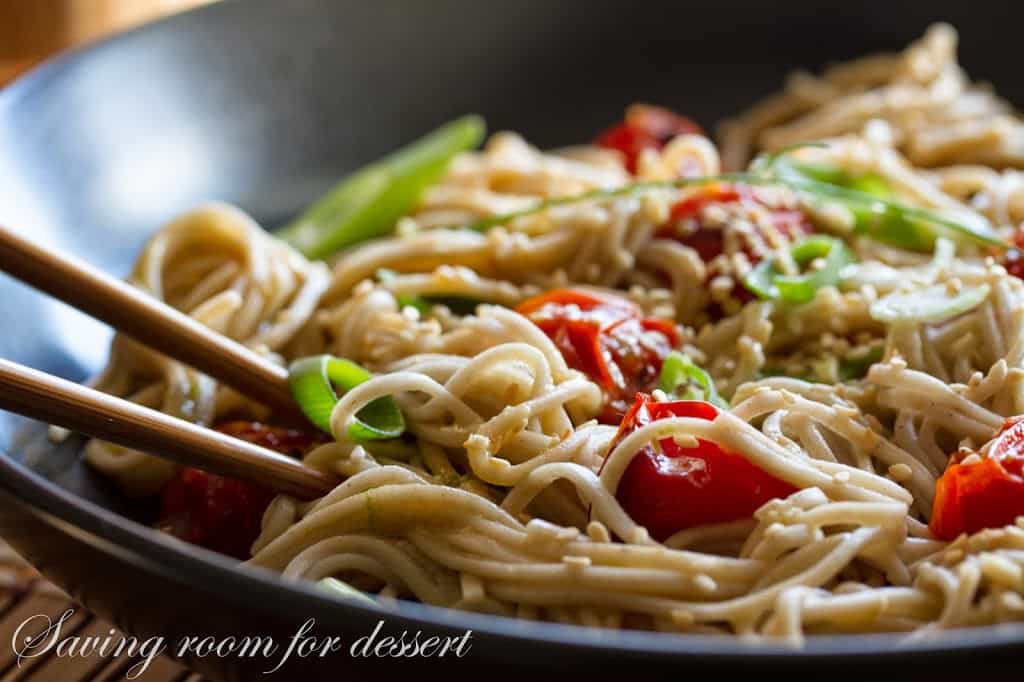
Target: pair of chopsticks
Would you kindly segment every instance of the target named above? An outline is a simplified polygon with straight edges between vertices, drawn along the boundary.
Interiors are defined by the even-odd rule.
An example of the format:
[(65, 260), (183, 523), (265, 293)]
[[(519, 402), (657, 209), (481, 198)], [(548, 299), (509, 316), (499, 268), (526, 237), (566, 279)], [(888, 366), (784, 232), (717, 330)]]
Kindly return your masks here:
[[(307, 499), (327, 494), (339, 481), (286, 456), (145, 407), (0, 358), (0, 408), (210, 472), (245, 480), (275, 491)], [(114, 327), (139, 342), (215, 378), (275, 410), (294, 414), (296, 407), (287, 382), (287, 370), (125, 282), (107, 274), (78, 259), (47, 250), (0, 226), (0, 270)]]

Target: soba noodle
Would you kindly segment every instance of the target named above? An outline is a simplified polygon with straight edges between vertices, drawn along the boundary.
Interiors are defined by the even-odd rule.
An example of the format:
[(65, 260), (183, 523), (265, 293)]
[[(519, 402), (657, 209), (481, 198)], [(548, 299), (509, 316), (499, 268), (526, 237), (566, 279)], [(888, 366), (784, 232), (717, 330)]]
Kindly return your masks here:
[[(671, 187), (563, 205), (509, 220), (484, 232), (452, 227), (533, 206), (538, 200), (671, 177), (682, 165), (702, 177), (745, 166), (754, 153), (809, 140), (828, 140), (827, 148), (805, 150), (845, 170), (878, 174), (909, 204), (1004, 230), (1024, 221), (1024, 192), (1017, 166), (1024, 166), (1024, 128), (1002, 100), (969, 80), (957, 64), (953, 29), (937, 25), (902, 54), (873, 57), (790, 78), (784, 90), (723, 127), (722, 159), (712, 141), (691, 133), (641, 155), (633, 178), (613, 152), (590, 147), (545, 154), (510, 132), (494, 135), (482, 151), (459, 156), (390, 237), (346, 251), (327, 269), (266, 234), (237, 208), (207, 205), (169, 224), (147, 244), (131, 280), (154, 296), (281, 362), (325, 352), (357, 362), (375, 375), (343, 395), (329, 418), (335, 439), (308, 452), (306, 462), (345, 479), (331, 494), (309, 503), (278, 495), (267, 511), (249, 563), (301, 580), (338, 576), (374, 594), (496, 614), (593, 626), (785, 638), (798, 643), (806, 634), (899, 631), (914, 633), (1024, 619), (1024, 521), (942, 542), (927, 531), (937, 480), (958, 448), (980, 449), (1010, 416), (1024, 412), (1024, 284), (975, 246), (942, 256), (906, 251), (851, 234), (849, 220), (783, 186), (763, 188), (762, 208), (708, 206), (701, 219), (723, 230), (758, 234), (770, 251), (786, 250), (792, 240), (771, 222), (774, 208), (805, 210), (820, 231), (843, 237), (857, 259), (837, 286), (826, 286), (802, 306), (738, 298), (732, 285), (752, 268), (742, 242), (726, 236), (723, 252), (710, 261), (660, 231), (680, 197), (694, 189)], [(678, 322), (682, 346), (733, 404), (712, 421), (679, 416), (653, 421), (616, 440), (616, 427), (598, 422), (603, 392), (590, 377), (570, 367), (555, 343), (514, 306), (548, 289), (582, 285), (616, 291), (648, 314)], [(616, 497), (617, 484), (638, 451), (664, 437), (691, 448), (699, 437), (741, 457), (798, 491), (762, 505), (751, 518), (685, 529), (659, 543), (630, 517)], [(118, 336), (98, 388), (209, 426), (225, 415), (267, 416), (263, 408), (210, 379)], [(939, 285), (953, 291), (984, 286), (984, 300), (964, 313), (940, 322), (884, 322), (871, 314), (872, 304), (894, 292), (918, 293)], [(87, 446), (87, 461), (135, 495), (153, 494), (174, 474), (172, 464), (94, 440)], [(356, 444), (345, 436), (357, 411), (381, 396), (394, 397), (412, 438)], [(441, 295), (487, 301), (469, 315), (401, 306), (399, 297)], [(842, 379), (840, 359), (869, 349), (879, 352), (864, 378)]]

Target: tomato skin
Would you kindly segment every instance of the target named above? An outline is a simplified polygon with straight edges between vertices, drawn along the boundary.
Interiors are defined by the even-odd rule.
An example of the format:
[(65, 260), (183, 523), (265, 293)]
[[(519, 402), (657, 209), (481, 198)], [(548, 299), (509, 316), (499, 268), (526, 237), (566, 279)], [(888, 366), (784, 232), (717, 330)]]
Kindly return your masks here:
[(1024, 253), (1020, 249), (1015, 247), (1007, 250), (1005, 255), (1003, 264), (1009, 274), (1014, 276), (1020, 279), (1024, 279)]
[(987, 528), (998, 528), (1013, 524), (1018, 516), (1024, 515), (1024, 416), (1007, 420), (988, 452), (977, 461), (952, 463), (938, 480), (929, 529), (934, 537), (950, 541), (964, 533), (971, 534)]
[(638, 158), (645, 149), (659, 150), (673, 138), (683, 134), (703, 134), (701, 128), (691, 120), (666, 108), (642, 104), (635, 104), (628, 108), (623, 122), (610, 127), (595, 138), (595, 144), (604, 148), (617, 150), (623, 154), (626, 168), (631, 173), (636, 174)]
[(638, 160), (644, 149), (660, 149), (662, 145), (657, 139), (644, 132), (630, 128), (624, 123), (620, 123), (604, 131), (595, 138), (595, 145), (605, 148), (617, 150), (623, 154), (625, 167), (632, 174), (636, 174)]
[(637, 306), (624, 298), (578, 289), (561, 289), (551, 291), (523, 302), (516, 311), (527, 317), (552, 340), (569, 366), (582, 372), (602, 388), (607, 398), (605, 408), (599, 417), (604, 423), (618, 423), (637, 391), (652, 390), (657, 383), (664, 358), (679, 342), (678, 332), (673, 322), (654, 318), (643, 318)]
[(214, 428), (223, 433), (281, 453), (299, 457), (316, 445), (324, 442), (324, 437), (318, 432), (313, 432), (302, 429), (287, 428), (268, 425), (260, 422), (241, 420), (233, 420), (220, 423)]
[(194, 468), (184, 467), (165, 486), (161, 494), (161, 516), (155, 527), (161, 530), (193, 544), (241, 559), (248, 558), (249, 549), (259, 532), (263, 512), (273, 497), (273, 493), (249, 483), (212, 474)]
[(639, 314), (636, 306), (631, 302), (619, 296), (607, 295), (583, 289), (554, 289), (527, 300), (519, 304), (516, 309), (520, 314), (528, 317), (548, 305), (556, 305), (560, 306), (575, 305), (585, 312), (597, 310), (602, 314), (606, 314), (614, 318), (620, 317), (624, 314)]
[[(765, 205), (758, 193), (748, 186), (735, 186), (716, 184), (709, 184), (683, 198), (672, 207), (669, 220), (657, 233), (657, 237), (674, 239), (694, 249), (706, 264), (724, 252), (724, 230), (705, 227), (700, 221), (701, 211), (710, 204), (732, 204)], [(776, 230), (789, 241), (795, 241), (814, 232), (814, 226), (801, 211), (789, 209), (770, 209), (772, 222)], [(748, 240), (742, 248), (753, 266), (767, 254), (757, 250)], [(679, 232), (678, 225), (683, 219), (692, 219), (697, 223), (695, 230), (685, 233)], [(760, 233), (760, 229), (755, 224), (755, 228)]]
[[(252, 543), (259, 534), (263, 514), (275, 493), (254, 484), (213, 474), (192, 467), (183, 467), (164, 487), (161, 493), (161, 508), (157, 528), (186, 541), (240, 559), (248, 558)], [(249, 421), (229, 421), (216, 426), (217, 430), (232, 436), (285, 454), (300, 455), (324, 439), (320, 435), (302, 430), (282, 428)]]
[(1003, 264), (1009, 274), (1024, 280), (1024, 225), (1021, 225), (1016, 231), (1012, 240), (1013, 246), (1005, 251), (1003, 258)]
[[(717, 204), (765, 205), (755, 190), (748, 186), (715, 184), (706, 185), (688, 194), (672, 207), (669, 219), (657, 232), (657, 238), (672, 239), (693, 249), (706, 265), (710, 265), (716, 258), (725, 252), (726, 229), (705, 226), (701, 219), (702, 212), (708, 205)], [(786, 209), (770, 209), (773, 227), (791, 243), (814, 232), (813, 224), (801, 211)], [(752, 267), (761, 261), (769, 253), (745, 237), (742, 241), (742, 249)], [(755, 297), (737, 278), (730, 295), (742, 304), (752, 301)], [(722, 312), (717, 304), (712, 304), (709, 310), (713, 319), (718, 319)], [(708, 270), (706, 282), (710, 281), (719, 274), (714, 264)], [(754, 228), (763, 240), (765, 234), (755, 223)]]
[[(616, 490), (616, 498), (634, 521), (647, 529), (652, 538), (662, 541), (681, 530), (707, 524), (720, 523), (751, 517), (758, 508), (771, 499), (786, 497), (797, 490), (793, 486), (765, 472), (739, 454), (729, 452), (712, 442), (698, 438), (698, 447), (686, 449), (667, 438), (659, 441), (661, 452), (648, 445), (635, 455), (625, 470)], [(691, 417), (712, 421), (718, 416), (718, 409), (709, 403), (698, 401), (655, 402), (650, 395), (638, 394), (634, 404), (623, 420), (609, 452), (627, 435), (640, 427), (659, 419), (674, 417)]]
[[(659, 231), (658, 236), (672, 236), (673, 228), (680, 220), (692, 218), (698, 219), (703, 208), (712, 203), (733, 203), (739, 201), (742, 195), (733, 187), (716, 184), (707, 186), (700, 191), (683, 198), (672, 207), (669, 222)], [(707, 229), (699, 225), (696, 231), (679, 241), (695, 250), (703, 262), (708, 263), (723, 252), (723, 231)]]
[(693, 120), (666, 107), (639, 103), (631, 105), (627, 108), (624, 121), (631, 128), (645, 131), (657, 139), (663, 144), (669, 142), (674, 137), (685, 134), (703, 134), (702, 128)]

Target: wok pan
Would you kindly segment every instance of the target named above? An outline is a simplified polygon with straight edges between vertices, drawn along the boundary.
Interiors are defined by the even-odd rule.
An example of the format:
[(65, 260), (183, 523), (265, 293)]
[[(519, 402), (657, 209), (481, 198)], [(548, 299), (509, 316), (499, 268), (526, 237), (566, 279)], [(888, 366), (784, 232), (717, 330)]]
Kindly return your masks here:
[[(952, 22), (961, 31), (961, 59), (973, 77), (993, 81), (1010, 101), (1024, 102), (1024, 87), (1013, 54), (1024, 6), (1008, 3), (768, 3), (719, 0), (713, 3), (518, 0), (514, 3), (449, 0), (418, 1), (252, 0), (213, 4), (60, 57), (0, 92), (0, 222), (123, 276), (148, 235), (173, 215), (211, 198), (235, 202), (268, 227), (278, 226), (346, 172), (464, 112), (482, 113), (492, 129), (515, 128), (543, 147), (586, 141), (636, 99), (669, 105), (709, 125), (777, 88), (786, 72), (883, 49), (899, 49), (937, 19)], [(383, 613), (338, 601), (173, 540), (146, 527), (153, 510), (125, 498), (81, 463), (78, 438), (57, 446), (46, 440), (43, 426), (0, 413), (0, 535), (90, 608), (138, 636), (267, 635), (283, 644), (309, 619), (315, 619), (314, 635), (340, 635), (347, 648), (322, 658), (292, 658), (274, 674), (283, 679), (371, 676), (387, 668), (414, 665), (422, 678), (515, 669), (542, 671), (585, 665), (610, 678), (641, 669), (681, 674), (757, 666), (764, 672), (797, 670), (836, 677), (1004, 667), (1024, 650), (1024, 627), (974, 629), (910, 644), (895, 636), (817, 637), (802, 649), (744, 644), (734, 639), (599, 631), (452, 612), (407, 603)], [(81, 381), (102, 367), (111, 333), (95, 322), (0, 275), (0, 356)], [(472, 646), (462, 659), (405, 661), (353, 659), (346, 645), (371, 632), (383, 617), (386, 630), (459, 635), (472, 628)], [(219, 680), (259, 678), (277, 662), (259, 658), (206, 656), (188, 662)]]

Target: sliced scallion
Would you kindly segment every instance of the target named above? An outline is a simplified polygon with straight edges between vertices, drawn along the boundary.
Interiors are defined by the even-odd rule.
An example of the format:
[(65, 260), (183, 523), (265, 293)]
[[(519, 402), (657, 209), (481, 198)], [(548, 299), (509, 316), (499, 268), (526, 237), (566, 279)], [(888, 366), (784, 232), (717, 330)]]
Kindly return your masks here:
[(821, 234), (806, 238), (790, 248), (789, 255), (796, 265), (805, 266), (820, 258), (825, 260), (820, 268), (800, 275), (791, 276), (782, 274), (773, 258), (764, 258), (744, 279), (744, 285), (753, 293), (763, 299), (779, 299), (787, 303), (797, 304), (812, 300), (820, 288), (839, 283), (843, 268), (853, 262), (853, 256), (840, 240)]
[(709, 402), (723, 409), (729, 409), (729, 404), (718, 393), (713, 380), (707, 372), (695, 364), (688, 355), (673, 350), (664, 359), (659, 379), (658, 388), (666, 393), (671, 399), (688, 400), (700, 400)]
[(969, 243), (1006, 249), (1008, 245), (987, 225), (975, 224), (971, 221), (958, 221), (929, 210), (904, 205), (894, 200), (874, 195), (858, 189), (831, 184), (802, 176), (777, 177), (755, 173), (733, 173), (721, 175), (684, 178), (674, 180), (638, 182), (610, 189), (591, 190), (580, 194), (543, 200), (528, 208), (479, 220), (460, 227), (480, 231), (555, 208), (579, 203), (641, 194), (647, 192), (720, 183), (731, 183), (768, 186), (785, 186), (819, 200), (824, 199), (851, 212), (857, 231), (873, 239), (906, 249), (920, 251), (930, 249), (937, 236), (946, 236), (960, 243)]
[(479, 116), (466, 116), (445, 125), (413, 143), (394, 152), (388, 156), (357, 171), (342, 180), (292, 222), (277, 232), (276, 236), (289, 243), (310, 258), (324, 258), (345, 247), (390, 233), (399, 218), (411, 209), (424, 190), (441, 178), (448, 164), (457, 154), (476, 147), (483, 138), (486, 126)]
[[(459, 296), (439, 295), (396, 294), (395, 297), (400, 309), (409, 306), (419, 311), (421, 315), (427, 315), (434, 305), (444, 305), (453, 313), (460, 315), (469, 315), (474, 313), (477, 306), (484, 302), (477, 299)], [(379, 269), (375, 277), (379, 282), (386, 283), (394, 281), (398, 274), (388, 269)]]
[[(331, 433), (331, 414), (339, 399), (334, 387), (337, 386), (344, 392), (370, 379), (372, 375), (356, 363), (329, 355), (318, 355), (297, 360), (289, 366), (289, 382), (292, 394), (305, 416), (316, 426), (327, 433)], [(405, 431), (405, 421), (397, 404), (391, 397), (381, 397), (369, 403), (358, 412), (348, 430), (347, 437), (355, 442), (389, 439), (399, 437)]]
[(890, 294), (872, 303), (869, 310), (871, 317), (879, 321), (890, 323), (905, 322), (919, 323), (944, 321), (969, 311), (984, 302), (990, 291), (989, 284), (964, 287), (956, 292), (951, 292), (946, 284), (938, 284), (908, 292)]
[(839, 362), (838, 371), (839, 378), (841, 382), (850, 381), (863, 378), (867, 373), (871, 366), (881, 361), (884, 353), (884, 348), (881, 346), (876, 346), (864, 351), (855, 351), (855, 353), (848, 355)]
[(924, 251), (930, 249), (938, 237), (944, 236), (957, 240), (1004, 247), (1007, 246), (988, 225), (973, 224), (969, 221), (951, 219), (932, 211), (904, 205), (894, 200), (892, 191), (887, 181), (879, 174), (868, 172), (855, 174), (831, 165), (801, 162), (787, 155), (800, 147), (822, 147), (823, 143), (808, 143), (791, 147), (765, 156), (753, 166), (769, 177), (776, 177), (780, 183), (841, 206), (852, 214), (856, 231), (878, 241), (909, 250)]

